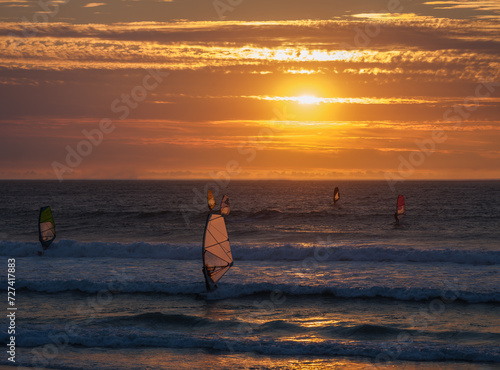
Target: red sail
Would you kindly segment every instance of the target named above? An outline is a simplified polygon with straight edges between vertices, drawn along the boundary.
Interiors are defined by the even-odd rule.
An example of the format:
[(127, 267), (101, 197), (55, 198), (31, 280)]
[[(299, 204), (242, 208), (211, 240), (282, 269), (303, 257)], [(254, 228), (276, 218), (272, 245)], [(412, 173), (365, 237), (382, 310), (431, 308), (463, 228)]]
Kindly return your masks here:
[(397, 215), (400, 216), (405, 214), (405, 200), (403, 195), (398, 195), (397, 206)]

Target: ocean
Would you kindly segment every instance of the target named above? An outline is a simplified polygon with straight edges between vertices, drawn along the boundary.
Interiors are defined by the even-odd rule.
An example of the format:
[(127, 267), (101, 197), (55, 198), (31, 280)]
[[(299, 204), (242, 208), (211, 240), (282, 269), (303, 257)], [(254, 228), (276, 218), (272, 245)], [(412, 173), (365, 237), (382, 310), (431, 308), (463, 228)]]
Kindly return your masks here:
[[(55, 369), (384, 369), (500, 369), (500, 181), (404, 181), (393, 191), (385, 181), (241, 181), (221, 179), (206, 181), (0, 181), (4, 226), (0, 229), (1, 283), (7, 296), (9, 258), (15, 260), (15, 364), (3, 350), (0, 364)], [(229, 194), (232, 212), (225, 218), (235, 264), (219, 282), (217, 291), (207, 294), (201, 269), (201, 245), (207, 213), (206, 190), (214, 191), (218, 209), (223, 194)], [(38, 257), (38, 216), (40, 207), (51, 205), (58, 237), (42, 257)], [(406, 197), (406, 214), (397, 226), (394, 218), (398, 193)], [(4, 322), (1, 334), (4, 349), (9, 347), (8, 321)], [(340, 187), (341, 201), (334, 205), (332, 200), (334, 186)], [(4, 313), (10, 313), (6, 295)]]

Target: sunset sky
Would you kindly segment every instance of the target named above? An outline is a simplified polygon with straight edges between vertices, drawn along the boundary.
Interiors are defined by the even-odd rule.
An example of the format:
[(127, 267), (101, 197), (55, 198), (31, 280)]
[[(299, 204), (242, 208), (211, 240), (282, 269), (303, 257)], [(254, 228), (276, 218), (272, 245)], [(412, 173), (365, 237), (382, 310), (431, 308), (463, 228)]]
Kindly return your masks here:
[(229, 176), (236, 179), (499, 179), (500, 173), (500, 1), (348, 0), (98, 0), (94, 2), (79, 0), (0, 0), (0, 179), (193, 179)]

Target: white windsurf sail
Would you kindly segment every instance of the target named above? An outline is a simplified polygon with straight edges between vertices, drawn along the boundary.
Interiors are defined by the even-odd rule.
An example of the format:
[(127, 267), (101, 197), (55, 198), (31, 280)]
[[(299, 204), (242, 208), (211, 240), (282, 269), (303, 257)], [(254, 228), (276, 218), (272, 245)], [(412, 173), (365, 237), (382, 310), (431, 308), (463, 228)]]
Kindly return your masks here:
[[(217, 287), (217, 283), (230, 268), (233, 264), (233, 260), (224, 217), (222, 214), (209, 213), (204, 232), (202, 247), (203, 269), (207, 291), (214, 291)], [(229, 201), (225, 202), (223, 197), (223, 205), (227, 202), (227, 207), (221, 205), (221, 212), (225, 212), (229, 213)], [(208, 197), (209, 203), (211, 198)]]
[(39, 239), (41, 243), (44, 250), (48, 248), (54, 240), (56, 236), (55, 223), (49, 206), (40, 208), (39, 223)]

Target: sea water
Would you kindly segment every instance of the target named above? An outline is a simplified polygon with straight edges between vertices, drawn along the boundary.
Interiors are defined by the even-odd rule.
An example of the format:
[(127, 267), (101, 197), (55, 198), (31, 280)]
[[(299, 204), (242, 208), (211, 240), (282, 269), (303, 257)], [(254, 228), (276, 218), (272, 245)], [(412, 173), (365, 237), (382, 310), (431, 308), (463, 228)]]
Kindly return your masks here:
[[(15, 259), (16, 317), (16, 365), (64, 369), (323, 368), (409, 368), (484, 369), (500, 367), (500, 181), (458, 182), (405, 181), (394, 190), (384, 181), (307, 182), (280, 181), (0, 181), (3, 210), (0, 250), (5, 266), (0, 270), (1, 284), (7, 288), (7, 259)], [(214, 190), (218, 206), (224, 192), (230, 196), (231, 212), (226, 221), (235, 264), (222, 279), (216, 292), (206, 294), (201, 265), (201, 242), (207, 214), (206, 189)], [(39, 208), (50, 204), (56, 224), (57, 239), (41, 258), (37, 230)], [(397, 194), (405, 195), (407, 212), (398, 226), (394, 220)], [(332, 201), (334, 186), (340, 187), (341, 201), (334, 205)], [(1, 338), (4, 345), (10, 341), (6, 325)], [(0, 359), (0, 365), (12, 364), (5, 353)]]

